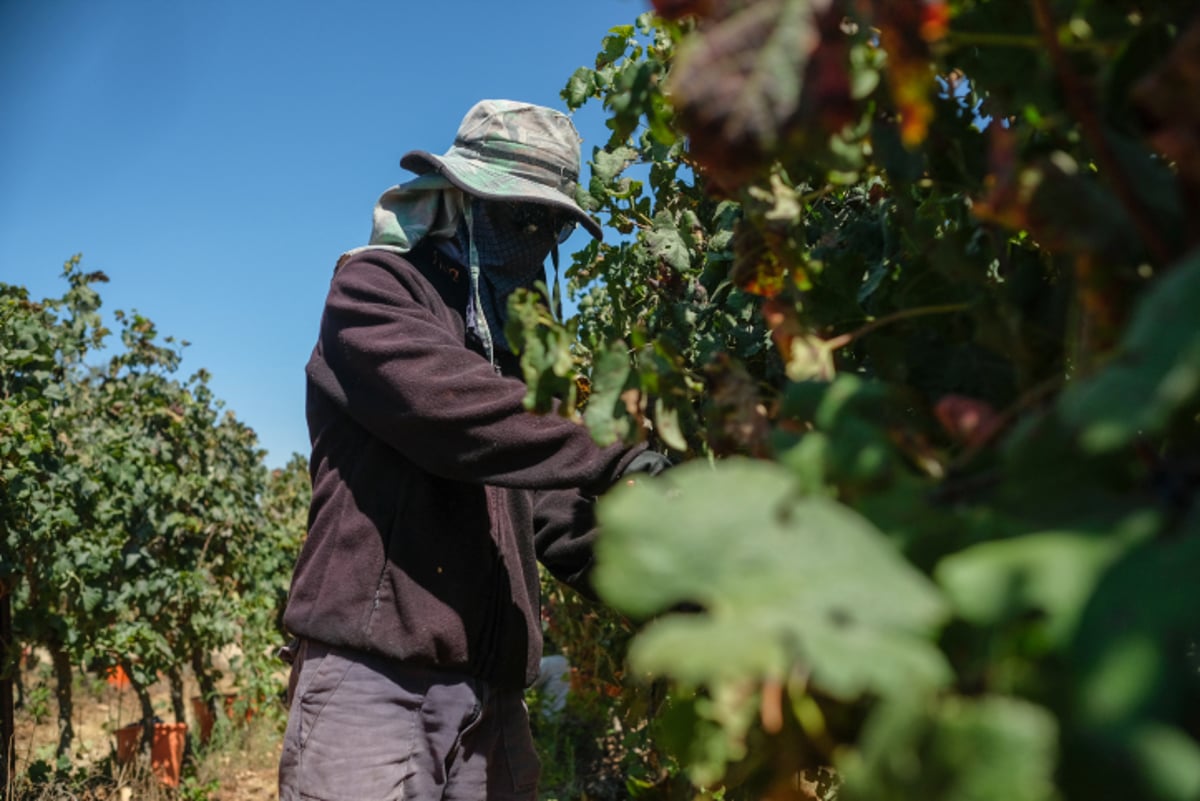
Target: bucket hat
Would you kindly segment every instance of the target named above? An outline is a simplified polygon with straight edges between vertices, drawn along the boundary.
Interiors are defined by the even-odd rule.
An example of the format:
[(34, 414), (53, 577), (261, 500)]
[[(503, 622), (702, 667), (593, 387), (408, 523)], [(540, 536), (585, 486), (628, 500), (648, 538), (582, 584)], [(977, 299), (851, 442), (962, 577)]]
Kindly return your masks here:
[(411, 150), (400, 159), (402, 167), (420, 175), (437, 172), (462, 191), (481, 198), (541, 203), (564, 211), (577, 221), (595, 238), (602, 239), (602, 230), (598, 223), (579, 206), (575, 198), (580, 170), (580, 136), (570, 119), (563, 113), (546, 107), (509, 100), (484, 100), (475, 104), (463, 118), (452, 147), (440, 156), (421, 150)]

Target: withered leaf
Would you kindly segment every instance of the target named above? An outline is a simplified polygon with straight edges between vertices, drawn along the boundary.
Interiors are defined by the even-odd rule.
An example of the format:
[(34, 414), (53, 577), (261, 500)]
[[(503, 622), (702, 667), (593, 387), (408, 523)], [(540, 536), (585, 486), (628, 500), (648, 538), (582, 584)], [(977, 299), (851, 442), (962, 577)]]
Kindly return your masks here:
[(932, 100), (936, 88), (928, 43), (945, 35), (948, 19), (946, 5), (938, 0), (922, 2), (890, 0), (870, 0), (867, 4), (874, 22), (880, 30), (881, 43), (888, 56), (887, 80), (899, 117), (901, 140), (909, 148), (915, 147), (925, 140), (934, 114)]
[(946, 431), (954, 440), (971, 445), (980, 445), (992, 437), (1002, 423), (1002, 419), (991, 405), (985, 401), (957, 394), (948, 394), (939, 398), (934, 407), (935, 417)]
[(712, 13), (714, 0), (652, 0), (652, 5), (656, 14), (666, 20), (677, 20), (686, 17), (704, 17)]
[(833, 11), (837, 0), (760, 0), (731, 9), (726, 15), (709, 20), (681, 47), (667, 87), (682, 126), (689, 136), (691, 154), (720, 189), (728, 191), (752, 179), (769, 163), (800, 119), (806, 65), (821, 43), (819, 20)]
[(776, 297), (784, 289), (786, 266), (766, 243), (760, 230), (756, 227), (739, 222), (735, 229), (734, 244), (734, 258), (731, 276), (734, 283), (745, 291), (768, 298)]

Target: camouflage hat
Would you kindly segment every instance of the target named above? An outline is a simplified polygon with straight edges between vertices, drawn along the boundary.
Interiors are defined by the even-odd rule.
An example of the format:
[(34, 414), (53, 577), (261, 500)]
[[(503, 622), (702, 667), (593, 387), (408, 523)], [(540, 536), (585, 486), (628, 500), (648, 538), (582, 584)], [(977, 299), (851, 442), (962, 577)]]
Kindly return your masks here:
[(577, 204), (575, 198), (580, 166), (580, 136), (570, 119), (564, 114), (550, 108), (507, 100), (483, 100), (471, 108), (461, 123), (453, 146), (441, 157), (416, 149), (402, 156), (400, 166), (419, 174), (437, 171), (462, 191), (481, 198), (541, 203), (566, 211), (598, 239), (602, 237), (601, 227)]

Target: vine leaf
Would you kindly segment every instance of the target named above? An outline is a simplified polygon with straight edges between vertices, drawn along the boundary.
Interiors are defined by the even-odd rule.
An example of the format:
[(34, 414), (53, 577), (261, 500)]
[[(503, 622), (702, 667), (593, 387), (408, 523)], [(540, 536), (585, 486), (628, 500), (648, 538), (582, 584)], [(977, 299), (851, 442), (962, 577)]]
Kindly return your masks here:
[(668, 213), (661, 212), (654, 217), (653, 226), (643, 234), (648, 252), (653, 258), (667, 265), (678, 273), (686, 273), (690, 265), (691, 252), (686, 245), (679, 229)]
[(628, 387), (631, 371), (627, 349), (622, 342), (617, 342), (610, 348), (597, 355), (591, 376), (591, 388), (584, 414), (584, 420), (594, 440), (601, 445), (608, 445), (626, 438), (631, 431), (632, 421), (622, 396)]
[(863, 734), (860, 749), (843, 758), (841, 768), (846, 780), (838, 796), (850, 801), (885, 798), (942, 801), (970, 798), (979, 801), (1051, 801), (1058, 797), (1053, 784), (1059, 736), (1054, 717), (1044, 708), (1013, 697), (988, 696), (972, 699), (953, 697), (925, 706), (908, 700), (887, 704), (873, 714)]
[[(1112, 789), (1112, 797), (1176, 799), (1195, 799), (1200, 793), (1200, 748), (1186, 730), (1190, 723), (1187, 712), (1195, 692), (1194, 632), (1200, 624), (1193, 577), (1200, 566), (1200, 516), (1193, 512), (1171, 539), (1146, 539), (1129, 550), (1103, 575), (1082, 616), (1070, 655), (1075, 679), (1071, 683), (1072, 719), (1083, 722), (1097, 737), (1092, 749), (1067, 752), (1064, 759), (1070, 770), (1089, 775), (1094, 785)], [(1097, 745), (1110, 760), (1098, 770), (1094, 767)]]
[(610, 152), (599, 148), (595, 151), (592, 163), (592, 176), (605, 185), (609, 184), (628, 167), (637, 161), (639, 154), (635, 149), (627, 146), (621, 146)]
[(563, 91), (563, 95), (569, 108), (579, 108), (596, 90), (596, 72), (586, 67), (579, 67), (572, 75)]
[(1049, 643), (1063, 646), (1073, 633), (1086, 604), (1103, 572), (1127, 546), (1120, 538), (1070, 531), (1048, 531), (1007, 539), (980, 543), (946, 557), (938, 565), (935, 576), (963, 619), (980, 626), (993, 625), (1036, 614)]
[(640, 673), (672, 677), (687, 685), (713, 685), (746, 679), (783, 678), (797, 665), (810, 673), (813, 685), (843, 700), (871, 693), (883, 696), (942, 685), (951, 677), (948, 665), (929, 637), (946, 616), (947, 607), (935, 587), (904, 560), (877, 529), (850, 509), (824, 497), (798, 497), (789, 470), (764, 462), (731, 457), (713, 469), (702, 463), (686, 463), (653, 482), (621, 489), (602, 501), (598, 509), (603, 536), (598, 543), (595, 584), (602, 597), (623, 612), (640, 617), (663, 613), (682, 604), (698, 604), (705, 612), (696, 615), (668, 614), (647, 626), (630, 647), (631, 666)]
[(661, 397), (655, 400), (655, 411), (654, 418), (656, 431), (665, 444), (676, 451), (683, 452), (687, 450), (688, 446), (680, 425), (678, 408), (668, 405)]
[(757, 0), (712, 20), (680, 47), (667, 87), (681, 124), (690, 136), (690, 151), (719, 187), (731, 188), (743, 183), (761, 170), (799, 122), (806, 64), (821, 42), (816, 18), (830, 14), (832, 0)]
[(1195, 252), (1147, 291), (1135, 311), (1115, 357), (1103, 371), (1092, 378), (1069, 386), (1060, 400), (1059, 408), (1065, 419), (1080, 429), (1084, 447), (1096, 452), (1108, 451), (1123, 446), (1140, 434), (1161, 432), (1175, 414), (1200, 398), (1200, 332), (1195, 325), (1195, 310), (1200, 302), (1200, 252)]
[(831, 381), (836, 375), (833, 353), (841, 345), (836, 341), (825, 340), (804, 330), (793, 307), (772, 298), (763, 303), (764, 317), (771, 331), (772, 338), (784, 362), (787, 376), (793, 383), (812, 380)]
[(556, 400), (561, 401), (557, 411), (564, 416), (573, 417), (575, 413), (577, 392), (575, 363), (570, 352), (574, 331), (556, 322), (542, 300), (550, 295), (542, 286), (541, 291), (517, 290), (509, 299), (509, 316), (506, 328), (506, 335), (514, 352), (519, 354), (522, 371), (527, 385), (525, 407), (541, 414), (555, 409)]

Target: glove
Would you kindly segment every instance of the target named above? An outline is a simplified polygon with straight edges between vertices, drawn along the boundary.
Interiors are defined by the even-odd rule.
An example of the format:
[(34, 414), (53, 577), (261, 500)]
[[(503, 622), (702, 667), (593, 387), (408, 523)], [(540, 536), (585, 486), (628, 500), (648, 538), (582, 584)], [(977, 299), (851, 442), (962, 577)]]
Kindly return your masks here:
[(621, 475), (621, 479), (628, 478), (635, 473), (644, 473), (652, 477), (659, 475), (672, 466), (671, 461), (663, 455), (651, 450), (644, 450), (633, 458)]

